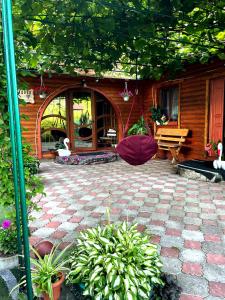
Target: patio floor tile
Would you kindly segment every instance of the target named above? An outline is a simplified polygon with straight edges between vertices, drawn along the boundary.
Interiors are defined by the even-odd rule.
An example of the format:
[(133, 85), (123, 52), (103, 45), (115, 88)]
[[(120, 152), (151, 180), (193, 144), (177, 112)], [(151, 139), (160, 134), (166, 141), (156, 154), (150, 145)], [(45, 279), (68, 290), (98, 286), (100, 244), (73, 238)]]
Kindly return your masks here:
[(183, 288), (180, 300), (220, 300), (225, 299), (225, 184), (195, 181), (178, 176), (175, 169), (168, 160), (153, 160), (141, 166), (131, 166), (122, 161), (100, 165), (82, 166), (70, 166), (58, 165), (51, 161), (41, 161), (40, 175), (44, 180), (46, 197), (35, 198), (42, 211), (35, 214), (38, 218), (30, 224), (31, 232), (30, 243), (34, 245), (43, 240), (49, 240), (60, 244), (61, 249), (71, 243), (81, 230), (101, 224), (107, 224), (106, 209), (110, 207), (110, 216), (111, 222), (117, 222), (128, 219), (132, 223), (138, 223), (138, 230), (150, 233), (152, 237), (152, 243), (157, 244), (164, 265), (162, 270), (177, 276), (179, 285)]

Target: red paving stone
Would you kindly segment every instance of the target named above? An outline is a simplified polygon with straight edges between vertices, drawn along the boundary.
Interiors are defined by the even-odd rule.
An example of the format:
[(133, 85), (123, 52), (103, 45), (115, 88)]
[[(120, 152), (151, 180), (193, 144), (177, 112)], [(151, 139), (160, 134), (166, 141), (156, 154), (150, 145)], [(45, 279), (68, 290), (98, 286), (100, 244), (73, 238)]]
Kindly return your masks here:
[(201, 242), (189, 240), (185, 240), (184, 243), (184, 247), (187, 248), (200, 250), (201, 248)]
[(146, 212), (141, 212), (137, 215), (139, 215), (139, 217), (146, 218), (150, 218), (151, 214), (152, 213)]
[(29, 236), (29, 241), (32, 246), (34, 246), (38, 244), (42, 239), (38, 237), (32, 236), (30, 238)]
[(184, 264), (183, 262), (182, 270), (183, 272), (191, 275), (200, 276), (202, 275), (202, 266), (200, 264), (196, 263), (185, 262)]
[(208, 219), (204, 220), (203, 219), (203, 224), (206, 225), (218, 226), (217, 225), (217, 221), (211, 220), (206, 220)]
[(140, 232), (144, 232), (146, 230), (146, 226), (144, 225), (139, 224), (138, 226), (137, 224), (137, 230)]
[(76, 216), (72, 217), (69, 221), (73, 223), (80, 223), (83, 219), (83, 217), (79, 217)]
[(161, 254), (162, 256), (171, 257), (178, 257), (179, 255), (179, 250), (176, 248), (175, 247), (171, 248), (166, 247), (162, 247), (161, 250)]
[(177, 236), (177, 237), (181, 236), (181, 231), (176, 229), (168, 228), (165, 233), (166, 235)]
[(213, 282), (209, 282), (209, 291), (210, 295), (217, 297), (223, 297), (224, 300), (225, 298), (225, 283)]
[(207, 262), (210, 264), (212, 264), (225, 265), (225, 256), (220, 254), (216, 254), (210, 253), (208, 254), (207, 255)]
[(67, 233), (68, 232), (58, 230), (56, 231), (52, 234), (51, 235), (50, 237), (54, 239), (62, 239)]
[(160, 242), (161, 237), (156, 235), (152, 235), (154, 236), (151, 236), (150, 242), (154, 244), (159, 244)]
[(205, 235), (204, 237), (205, 241), (212, 242), (220, 242), (221, 240), (220, 236), (218, 235)]
[(104, 214), (102, 213), (92, 212), (91, 215), (91, 217), (99, 219), (97, 218), (99, 218)]
[(198, 231), (199, 230), (199, 226), (197, 225), (187, 224), (186, 226), (185, 224), (185, 229), (194, 231)]
[(58, 228), (61, 223), (62, 222), (55, 221), (53, 222), (48, 223), (45, 227), (52, 228)]
[(152, 220), (151, 219), (150, 224), (158, 226), (164, 226), (165, 222), (164, 221), (156, 220)]

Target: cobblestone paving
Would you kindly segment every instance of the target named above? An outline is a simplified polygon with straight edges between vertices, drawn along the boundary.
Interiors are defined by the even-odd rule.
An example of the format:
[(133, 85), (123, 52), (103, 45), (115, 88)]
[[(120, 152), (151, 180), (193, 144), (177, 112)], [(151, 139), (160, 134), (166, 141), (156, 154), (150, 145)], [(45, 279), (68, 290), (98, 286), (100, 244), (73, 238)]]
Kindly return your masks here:
[[(57, 243), (62, 242), (62, 247), (73, 240), (80, 230), (102, 223), (106, 220), (105, 212), (107, 207), (111, 206), (111, 221), (129, 220), (131, 222), (137, 222), (140, 231), (145, 230), (152, 232), (152, 242), (157, 243), (164, 265), (164, 271), (176, 275), (183, 290), (180, 300), (218, 300), (225, 299), (225, 184), (209, 183), (190, 180), (180, 177), (168, 161), (154, 160), (144, 165), (135, 167), (129, 165), (122, 161), (100, 165), (82, 166), (70, 166), (58, 165), (52, 162), (42, 162), (40, 173), (44, 180), (46, 196), (38, 200), (41, 211), (34, 214), (37, 219), (30, 226), (32, 234), (30, 241), (33, 245), (44, 239), (51, 240)], [(113, 194), (109, 198), (109, 190)]]

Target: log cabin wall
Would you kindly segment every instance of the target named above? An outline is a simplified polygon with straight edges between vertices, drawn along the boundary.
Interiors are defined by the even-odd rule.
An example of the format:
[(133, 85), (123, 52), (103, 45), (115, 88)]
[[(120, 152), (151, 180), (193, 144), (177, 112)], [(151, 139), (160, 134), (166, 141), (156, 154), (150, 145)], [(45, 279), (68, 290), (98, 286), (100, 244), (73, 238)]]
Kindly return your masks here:
[[(40, 138), (40, 114), (43, 106), (62, 92), (72, 88), (82, 88), (81, 81), (83, 77), (72, 77), (64, 75), (55, 75), (50, 78), (46, 76), (44, 78), (45, 87), (47, 87), (51, 90), (46, 99), (42, 99), (37, 95), (35, 95), (35, 104), (20, 105), (20, 113), (29, 117), (29, 120), (22, 120), (22, 126), (27, 129), (23, 131), (23, 136), (27, 142), (31, 144), (33, 150), (33, 154), (39, 156), (41, 159)], [(116, 113), (118, 128), (118, 139), (121, 140), (123, 136), (123, 129), (126, 124), (133, 101), (132, 97), (128, 102), (124, 102), (123, 98), (119, 95), (124, 89), (124, 79), (106, 79), (108, 78), (101, 79), (97, 83), (94, 77), (84, 77), (88, 88), (98, 92), (107, 98), (112, 105)], [(129, 127), (139, 119), (142, 105), (142, 99), (141, 92), (135, 100), (129, 122)], [(37, 89), (40, 85), (40, 76), (36, 77), (20, 78), (20, 82), (26, 82), (29, 88)], [(128, 82), (128, 89), (134, 93), (136, 85), (134, 81), (130, 80)]]
[[(209, 97), (210, 93), (210, 80), (217, 78), (225, 78), (225, 72), (224, 61), (215, 61), (207, 65), (202, 65), (198, 64), (187, 67), (185, 72), (182, 73), (173, 80), (163, 80), (149, 84), (149, 82), (144, 83), (145, 94), (144, 103), (145, 110), (147, 113), (152, 105), (158, 102), (157, 91), (162, 87), (170, 86), (178, 84), (180, 88), (179, 97), (179, 112), (177, 125), (166, 125), (167, 127), (188, 128), (190, 132), (186, 141), (185, 145), (182, 149), (180, 156), (181, 160), (192, 159), (205, 159), (205, 152), (204, 150), (205, 146), (209, 141), (209, 105), (210, 101)], [(155, 124), (150, 120), (152, 127), (156, 130)], [(166, 154), (161, 152), (158, 157), (161, 157)], [(167, 151), (167, 156), (170, 156)], [(147, 115), (150, 116), (148, 112)]]

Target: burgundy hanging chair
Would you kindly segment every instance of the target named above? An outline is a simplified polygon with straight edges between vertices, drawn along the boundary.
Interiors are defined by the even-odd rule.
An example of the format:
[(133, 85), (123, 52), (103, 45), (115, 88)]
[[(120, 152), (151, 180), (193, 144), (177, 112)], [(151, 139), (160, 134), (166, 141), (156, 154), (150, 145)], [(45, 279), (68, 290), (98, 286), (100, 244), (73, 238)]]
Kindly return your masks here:
[(149, 160), (157, 153), (158, 147), (157, 143), (151, 135), (133, 135), (125, 138), (120, 142), (116, 148), (117, 153), (119, 154), (121, 158), (131, 165), (141, 165), (145, 163)]

